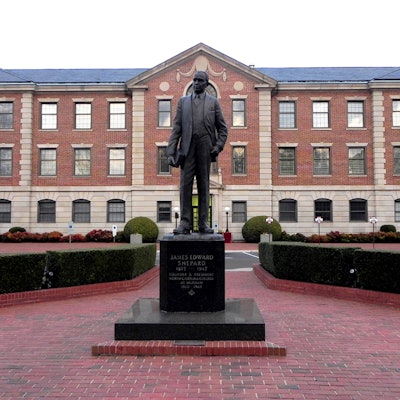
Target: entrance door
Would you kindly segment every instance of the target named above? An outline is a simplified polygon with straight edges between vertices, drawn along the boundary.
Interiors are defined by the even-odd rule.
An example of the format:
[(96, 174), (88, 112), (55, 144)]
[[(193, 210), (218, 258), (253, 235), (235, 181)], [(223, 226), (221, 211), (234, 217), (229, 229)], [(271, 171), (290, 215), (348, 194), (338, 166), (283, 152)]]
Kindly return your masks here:
[[(193, 231), (197, 233), (199, 229), (198, 224), (198, 195), (193, 195), (192, 197), (192, 201), (193, 221)], [(208, 221), (207, 221), (209, 226), (211, 227), (212, 225), (212, 195), (210, 195), (209, 200), (209, 204)]]

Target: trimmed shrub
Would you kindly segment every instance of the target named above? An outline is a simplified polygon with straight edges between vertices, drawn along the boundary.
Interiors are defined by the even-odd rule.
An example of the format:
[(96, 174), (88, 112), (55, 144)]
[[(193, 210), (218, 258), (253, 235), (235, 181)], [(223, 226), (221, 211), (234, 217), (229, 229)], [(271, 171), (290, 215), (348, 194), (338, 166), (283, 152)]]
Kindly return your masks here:
[(114, 248), (100, 249), (49, 251), (47, 253), (47, 263), (46, 270), (49, 281), (46, 287), (53, 287), (51, 288), (76, 286), (97, 283), (127, 280), (132, 279), (137, 276), (154, 267), (156, 256), (156, 244), (141, 244), (139, 245), (130, 245), (118, 246)]
[(263, 241), (259, 246), (259, 257), (261, 266), (277, 278), (297, 281), (358, 288), (369, 290), (394, 293), (400, 294), (400, 252), (365, 250), (355, 247), (326, 247), (312, 244), (281, 242), (268, 243)]
[(274, 219), (272, 223), (269, 224), (266, 222), (267, 216), (257, 216), (250, 219), (243, 225), (242, 230), (242, 235), (245, 241), (249, 243), (256, 243), (260, 242), (260, 235), (266, 233), (272, 234), (273, 240), (274, 241), (280, 240), (282, 232), (281, 226), (278, 221)]
[(277, 278), (284, 279), (341, 286), (352, 286), (354, 281), (354, 277), (351, 273), (353, 266), (353, 256), (357, 248), (345, 247), (324, 247), (316, 245), (301, 243), (277, 242), (279, 243), (259, 243), (259, 254), (261, 266)]
[(394, 293), (400, 293), (400, 253), (398, 252), (368, 250), (360, 250), (355, 252), (354, 259), (354, 268), (357, 274), (359, 282), (359, 287), (367, 290), (371, 290)]
[(380, 227), (380, 231), (383, 232), (396, 232), (396, 227), (393, 225), (383, 225)]
[(0, 255), (0, 294), (35, 290), (40, 289), (45, 267), (46, 253), (25, 253), (23, 254), (8, 254)]
[(18, 226), (16, 227), (11, 227), (9, 230), (10, 233), (21, 232), (26, 232), (26, 229), (22, 227), (18, 227)]
[(141, 234), (143, 243), (155, 243), (158, 237), (159, 231), (158, 226), (150, 219), (146, 217), (135, 217), (126, 223), (124, 230), (124, 236), (128, 242), (131, 234)]

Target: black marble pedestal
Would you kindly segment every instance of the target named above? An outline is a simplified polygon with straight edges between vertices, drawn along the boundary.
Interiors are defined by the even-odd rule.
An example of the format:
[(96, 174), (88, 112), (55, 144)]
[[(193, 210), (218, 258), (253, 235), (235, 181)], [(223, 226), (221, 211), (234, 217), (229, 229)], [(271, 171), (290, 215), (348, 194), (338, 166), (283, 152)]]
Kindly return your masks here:
[(225, 310), (217, 312), (160, 312), (160, 304), (158, 299), (145, 298), (137, 300), (129, 310), (115, 323), (115, 340), (196, 340), (213, 341), (232, 340), (265, 341), (265, 324), (257, 306), (253, 299), (226, 299)]
[(225, 245), (223, 236), (219, 234), (194, 234), (188, 235), (166, 235), (160, 242), (160, 307), (162, 311), (175, 312), (211, 312), (220, 311), (225, 308)]
[(241, 341), (265, 341), (265, 324), (254, 299), (225, 299), (225, 243), (222, 235), (214, 234), (192, 234), (190, 235), (166, 235), (160, 242), (160, 298), (142, 298), (136, 301), (128, 311), (115, 324), (115, 340), (158, 340)]

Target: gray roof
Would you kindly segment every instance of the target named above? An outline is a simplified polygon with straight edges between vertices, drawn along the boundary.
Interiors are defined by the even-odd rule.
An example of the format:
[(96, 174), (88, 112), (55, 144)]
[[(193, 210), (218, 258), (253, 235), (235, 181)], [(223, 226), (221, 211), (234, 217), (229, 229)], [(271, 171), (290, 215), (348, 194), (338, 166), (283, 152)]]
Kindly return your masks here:
[[(149, 70), (145, 68), (136, 68), (132, 69), (0, 69), (0, 83), (24, 83), (47, 84), (109, 84), (124, 83), (144, 72)], [(304, 68), (300, 67), (298, 68), (254, 68), (259, 72), (280, 82), (366, 82), (374, 80), (400, 80), (400, 67), (310, 67)]]
[(123, 83), (148, 70), (146, 69), (0, 69), (0, 83), (25, 83), (48, 84), (104, 84)]
[(400, 79), (400, 67), (309, 67), (307, 68), (259, 68), (258, 71), (280, 82), (366, 82), (374, 80), (393, 80)]

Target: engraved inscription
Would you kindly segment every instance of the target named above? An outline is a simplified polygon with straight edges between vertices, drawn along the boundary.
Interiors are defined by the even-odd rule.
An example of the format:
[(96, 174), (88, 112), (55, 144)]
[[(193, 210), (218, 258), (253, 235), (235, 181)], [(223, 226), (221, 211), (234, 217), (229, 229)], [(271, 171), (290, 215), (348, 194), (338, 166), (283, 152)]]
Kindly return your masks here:
[(180, 289), (185, 291), (187, 290), (193, 294), (193, 291), (203, 289), (204, 285), (215, 280), (215, 275), (214, 268), (212, 268), (214, 261), (214, 255), (210, 254), (171, 254), (169, 260), (169, 271), (168, 278), (170, 281), (174, 281), (179, 285)]

